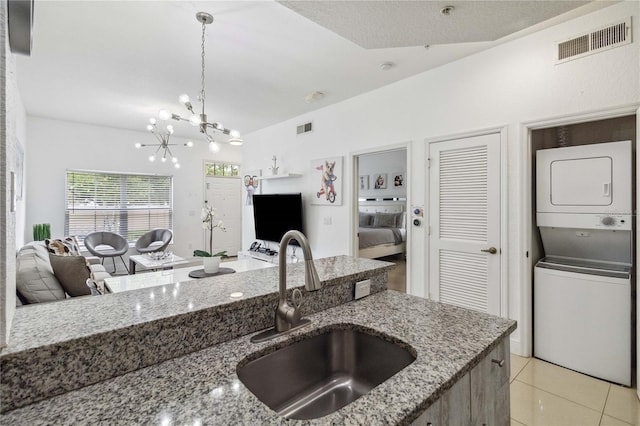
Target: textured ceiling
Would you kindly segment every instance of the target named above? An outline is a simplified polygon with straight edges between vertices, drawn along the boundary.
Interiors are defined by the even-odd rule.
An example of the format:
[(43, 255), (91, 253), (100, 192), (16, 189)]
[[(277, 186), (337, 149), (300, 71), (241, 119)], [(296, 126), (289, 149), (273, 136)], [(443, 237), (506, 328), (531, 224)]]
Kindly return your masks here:
[[(280, 3), (322, 26), (367, 49), (388, 48), (488, 41), (493, 41), (584, 5), (589, 1), (408, 1), (280, 1)], [(453, 6), (453, 10), (447, 15), (440, 12), (446, 6)]]
[[(184, 110), (176, 98), (183, 92), (195, 99), (200, 87), (200, 25), (195, 18), (196, 11), (205, 11), (214, 15), (215, 21), (207, 27), (206, 60), (207, 113), (210, 119), (247, 133), (381, 87), (491, 47), (503, 41), (458, 43), (444, 45), (376, 49), (364, 49), (274, 1), (52, 1), (35, 2), (33, 48), (31, 57), (17, 57), (17, 76), (20, 92), (29, 115), (144, 131), (148, 119), (163, 108), (183, 114)], [(607, 6), (605, 2), (596, 2), (526, 30), (531, 31)], [(469, 33), (475, 31), (483, 33), (487, 14), (476, 8), (474, 21), (467, 23)], [(357, 16), (362, 28), (369, 27), (381, 16), (380, 12), (363, 13), (350, 9)], [(394, 18), (395, 36), (379, 36), (379, 43), (413, 32)], [(176, 123), (177, 136), (196, 137), (197, 132), (186, 123)], [(409, 2), (398, 2), (395, 7), (405, 16), (417, 6)], [(306, 103), (304, 97), (317, 89), (326, 95), (317, 102)], [(424, 34), (419, 44), (432, 43), (439, 32)], [(356, 7), (348, 2), (330, 2), (332, 7)], [(387, 61), (396, 65), (386, 71), (380, 70), (380, 64)], [(477, 2), (479, 7), (483, 5), (494, 10), (493, 2)], [(526, 10), (529, 2), (516, 2)], [(465, 12), (461, 5), (456, 19)], [(380, 7), (389, 8), (388, 2), (381, 2)], [(375, 10), (377, 2), (368, 5)]]

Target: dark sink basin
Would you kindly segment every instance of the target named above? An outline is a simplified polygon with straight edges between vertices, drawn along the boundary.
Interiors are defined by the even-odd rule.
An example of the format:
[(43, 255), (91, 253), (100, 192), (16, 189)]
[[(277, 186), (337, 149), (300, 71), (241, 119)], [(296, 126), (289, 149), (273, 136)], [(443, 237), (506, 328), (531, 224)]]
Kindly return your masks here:
[(238, 378), (258, 399), (282, 416), (294, 419), (312, 419), (327, 415), (347, 405), (388, 379), (414, 361), (415, 357), (407, 348), (368, 333), (354, 329), (332, 329), (321, 334), (299, 341), (253, 360), (237, 368)]

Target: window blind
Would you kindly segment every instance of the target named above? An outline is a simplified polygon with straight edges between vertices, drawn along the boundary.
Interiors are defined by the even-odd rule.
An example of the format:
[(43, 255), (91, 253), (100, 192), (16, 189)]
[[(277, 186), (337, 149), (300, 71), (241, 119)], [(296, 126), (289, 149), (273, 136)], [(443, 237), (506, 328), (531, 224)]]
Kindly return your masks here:
[(172, 194), (172, 176), (133, 174), (122, 174), (92, 171), (81, 171), (67, 170), (66, 175), (65, 202), (65, 235), (75, 235), (82, 241), (87, 234), (96, 231), (111, 231), (121, 235), (130, 242), (137, 240), (144, 233), (155, 228), (173, 229)]

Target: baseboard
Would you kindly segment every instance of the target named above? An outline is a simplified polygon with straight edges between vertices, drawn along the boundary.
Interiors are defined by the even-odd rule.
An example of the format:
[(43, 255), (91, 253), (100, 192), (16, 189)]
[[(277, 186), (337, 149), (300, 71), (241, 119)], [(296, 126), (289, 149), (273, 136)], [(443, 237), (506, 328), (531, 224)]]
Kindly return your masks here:
[(513, 354), (523, 357), (529, 357), (532, 355), (530, 354), (525, 354), (522, 349), (522, 343), (520, 339), (511, 337), (510, 340), (510, 352)]

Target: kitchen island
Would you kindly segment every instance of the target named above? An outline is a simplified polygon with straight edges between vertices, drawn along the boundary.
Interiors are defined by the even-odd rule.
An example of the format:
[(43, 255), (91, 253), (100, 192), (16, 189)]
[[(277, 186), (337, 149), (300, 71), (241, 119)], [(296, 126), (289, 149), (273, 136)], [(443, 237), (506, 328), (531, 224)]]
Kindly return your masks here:
[[(351, 327), (404, 342), (416, 355), (415, 361), (395, 375), (352, 403), (332, 414), (309, 422), (320, 424), (409, 424), (415, 421), (419, 424), (427, 424), (429, 415), (441, 420), (451, 399), (462, 385), (474, 388), (474, 374), (481, 374), (486, 365), (504, 370), (508, 379), (508, 336), (515, 328), (515, 322), (383, 289), (363, 299), (340, 304), (307, 316), (313, 321), (310, 326), (270, 341), (256, 344), (249, 341), (250, 335), (245, 335), (211, 345), (199, 350), (167, 360), (8, 411), (0, 417), (2, 424), (91, 424), (95, 423), (126, 424), (272, 424), (308, 423), (283, 419), (257, 399), (239, 380), (236, 371), (238, 364), (257, 353), (270, 351), (332, 327)], [(382, 273), (385, 282), (388, 263), (341, 257), (317, 260), (319, 274), (325, 282), (345, 283)], [(494, 383), (490, 379), (475, 382), (476, 386)], [(506, 384), (506, 418), (508, 419), (508, 383)], [(473, 398), (469, 402), (469, 419), (473, 414)], [(350, 277), (347, 281), (340, 278), (341, 272)], [(100, 360), (96, 360), (94, 368), (101, 369)], [(502, 358), (493, 360), (496, 350)], [(244, 320), (235, 316), (235, 322)]]

